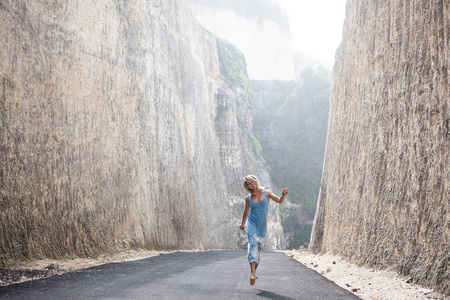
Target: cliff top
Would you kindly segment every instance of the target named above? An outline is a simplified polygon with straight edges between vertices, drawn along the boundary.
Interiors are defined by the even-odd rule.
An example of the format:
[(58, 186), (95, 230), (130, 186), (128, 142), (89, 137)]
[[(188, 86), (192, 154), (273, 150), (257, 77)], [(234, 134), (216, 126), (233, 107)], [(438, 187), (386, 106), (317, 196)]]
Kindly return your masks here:
[(225, 9), (229, 9), (233, 11), (239, 15), (243, 16), (247, 18), (255, 18), (268, 19), (273, 21), (278, 24), (281, 28), (285, 29), (289, 29), (288, 19), (287, 15), (275, 1), (271, 0), (231, 0), (227, 1), (217, 0), (185, 0), (189, 4), (213, 7)]

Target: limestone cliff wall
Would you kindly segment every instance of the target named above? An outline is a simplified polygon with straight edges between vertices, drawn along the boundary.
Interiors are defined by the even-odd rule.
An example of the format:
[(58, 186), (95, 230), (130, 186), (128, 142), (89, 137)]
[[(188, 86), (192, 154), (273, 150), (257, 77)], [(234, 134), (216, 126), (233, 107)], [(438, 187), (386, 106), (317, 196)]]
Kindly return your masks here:
[(392, 1), (348, 0), (342, 43), (338, 51), (334, 74), (327, 145), (321, 189), (311, 243), (313, 250), (338, 253), (357, 262), (379, 267), (396, 266), (400, 273), (411, 276), (415, 282), (431, 285), (446, 293), (450, 293), (450, 106), (449, 73), (450, 2), (418, 0), (410, 1)]
[[(237, 191), (230, 191), (227, 180), (241, 181), (244, 175), (258, 170), (256, 159), (243, 161), (220, 149), (227, 143), (219, 138), (224, 135), (216, 127), (216, 117), (222, 110), (220, 90), (234, 90), (225, 83), (221, 74), (215, 37), (201, 28), (182, 1), (32, 1), (0, 1), (0, 115), (0, 263), (4, 265), (14, 259), (79, 255), (91, 255), (132, 247), (161, 249), (208, 248), (240, 248), (239, 231), (235, 222), (243, 213), (234, 211), (232, 202)], [(247, 129), (230, 116), (228, 133), (234, 136)], [(225, 176), (229, 166), (222, 162), (236, 159), (234, 178)], [(244, 146), (243, 140), (235, 138), (228, 141), (229, 148)], [(241, 187), (242, 202), (246, 192)], [(252, 153), (250, 147), (242, 153)], [(233, 96), (233, 102), (241, 99)]]
[[(258, 18), (255, 16), (244, 16), (230, 9), (223, 7), (216, 7), (212, 4), (199, 3), (194, 0), (189, 0), (191, 10), (199, 21), (204, 27), (218, 36), (231, 42), (239, 48), (244, 54), (246, 58), (248, 74), (251, 80), (285, 80), (287, 81), (295, 79), (292, 39), (292, 34), (287, 26), (283, 27), (274, 20), (267, 18)], [(253, 3), (254, 10), (258, 10), (259, 3)]]

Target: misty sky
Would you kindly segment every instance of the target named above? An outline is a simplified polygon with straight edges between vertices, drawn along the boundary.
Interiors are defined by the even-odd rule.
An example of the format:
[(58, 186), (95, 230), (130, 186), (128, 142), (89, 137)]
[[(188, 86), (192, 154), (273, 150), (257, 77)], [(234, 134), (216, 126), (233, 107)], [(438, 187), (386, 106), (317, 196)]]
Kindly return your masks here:
[(306, 54), (324, 61), (334, 62), (335, 52), (341, 41), (342, 29), (345, 13), (345, 6), (346, 0), (276, 0), (285, 10), (290, 19), (290, 25), (293, 36), (293, 44), (294, 50), (299, 50), (301, 53)]

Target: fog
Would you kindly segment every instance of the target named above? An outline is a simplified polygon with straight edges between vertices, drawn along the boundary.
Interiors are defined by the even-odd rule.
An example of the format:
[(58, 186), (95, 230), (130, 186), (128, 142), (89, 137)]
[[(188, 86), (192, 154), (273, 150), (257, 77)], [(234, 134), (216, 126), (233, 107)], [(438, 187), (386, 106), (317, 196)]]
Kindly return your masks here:
[[(323, 160), (326, 140), (332, 67), (336, 50), (340, 43), (345, 11), (345, 0), (296, 1), (292, 0), (232, 0), (225, 2), (214, 0), (187, 0), (194, 14), (202, 25), (222, 39), (230, 41), (244, 54), (252, 93), (254, 97), (253, 130), (251, 137), (258, 155), (264, 163), (273, 182), (272, 189), (279, 189), (288, 185), (291, 191), (288, 201), (279, 209), (279, 218), (282, 223), (287, 247), (294, 248), (308, 245), (320, 187)], [(237, 78), (237, 74), (228, 74), (230, 79)]]
[(333, 63), (336, 50), (341, 40), (342, 27), (345, 14), (345, 0), (318, 0), (314, 1), (306, 0), (277, 0), (277, 1), (289, 19), (290, 28), (293, 35), (293, 50), (298, 51), (302, 53), (325, 62)]

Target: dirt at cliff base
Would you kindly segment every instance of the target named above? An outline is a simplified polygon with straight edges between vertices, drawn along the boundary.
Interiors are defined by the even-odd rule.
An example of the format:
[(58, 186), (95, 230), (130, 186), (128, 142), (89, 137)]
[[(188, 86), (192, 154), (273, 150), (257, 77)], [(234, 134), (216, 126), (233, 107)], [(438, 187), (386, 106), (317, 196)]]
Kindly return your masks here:
[(50, 259), (46, 259), (15, 263), (12, 268), (4, 269), (0, 269), (0, 286), (4, 286), (12, 284), (54, 276), (59, 276), (67, 272), (71, 272), (79, 270), (104, 264), (130, 261), (148, 258), (149, 257), (166, 254), (171, 252), (165, 251), (139, 250), (130, 250), (111, 255), (105, 254), (96, 258), (80, 258), (76, 257), (67, 259), (54, 260)]
[(410, 278), (405, 277), (398, 275), (394, 270), (377, 270), (372, 268), (360, 267), (345, 260), (338, 256), (327, 253), (323, 254), (315, 254), (305, 248), (301, 250), (294, 250), (284, 251), (285, 254), (292, 257), (309, 268), (315, 270), (323, 276), (334, 282), (341, 287), (348, 290), (364, 300), (409, 300), (413, 299), (422, 300), (437, 299), (446, 300), (450, 300), (450, 295), (444, 295), (434, 292), (432, 288), (425, 287), (414, 284)]

